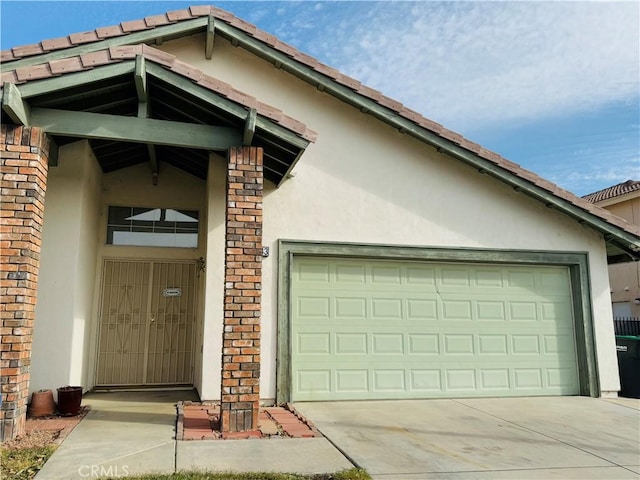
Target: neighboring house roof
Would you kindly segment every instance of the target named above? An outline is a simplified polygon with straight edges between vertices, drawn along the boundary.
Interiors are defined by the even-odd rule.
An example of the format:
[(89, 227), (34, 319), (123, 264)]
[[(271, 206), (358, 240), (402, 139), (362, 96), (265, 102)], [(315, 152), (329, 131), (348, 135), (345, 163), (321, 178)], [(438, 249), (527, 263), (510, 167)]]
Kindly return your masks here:
[(628, 194), (635, 191), (640, 191), (640, 181), (631, 179), (624, 182), (589, 194), (582, 197), (584, 199), (593, 203), (597, 203), (617, 197)]
[[(610, 261), (621, 261), (630, 257), (640, 258), (640, 228), (569, 192), (493, 152), (426, 118), (414, 111), (288, 45), (269, 34), (227, 12), (212, 6), (197, 6), (187, 9), (170, 12), (91, 31), (2, 51), (2, 81), (18, 84), (89, 69), (117, 60), (118, 55), (131, 55), (131, 49), (115, 48), (120, 46), (146, 44), (138, 47), (144, 56), (201, 85), (206, 75), (174, 58), (168, 61), (167, 54), (147, 45), (195, 33), (207, 32), (205, 54), (210, 55), (214, 35), (219, 35), (242, 47), (323, 91), (344, 101), (409, 135), (509, 185), (519, 191), (603, 233), (607, 242)], [(311, 142), (315, 135), (300, 123), (276, 113), (277, 120)], [(269, 109), (261, 103), (266, 115)]]

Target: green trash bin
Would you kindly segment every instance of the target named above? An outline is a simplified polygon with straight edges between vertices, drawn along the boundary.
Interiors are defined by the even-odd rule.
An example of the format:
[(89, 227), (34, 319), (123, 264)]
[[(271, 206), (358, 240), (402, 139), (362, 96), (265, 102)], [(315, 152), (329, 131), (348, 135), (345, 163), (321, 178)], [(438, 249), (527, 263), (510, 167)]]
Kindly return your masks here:
[(620, 395), (624, 397), (640, 398), (640, 336), (616, 336), (616, 346), (621, 386)]

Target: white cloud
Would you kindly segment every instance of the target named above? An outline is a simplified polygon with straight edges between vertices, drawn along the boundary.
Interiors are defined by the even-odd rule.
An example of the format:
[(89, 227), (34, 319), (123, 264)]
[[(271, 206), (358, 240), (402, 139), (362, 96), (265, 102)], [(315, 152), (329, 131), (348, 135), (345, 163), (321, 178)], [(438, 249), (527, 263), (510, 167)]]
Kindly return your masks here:
[(334, 66), (412, 107), (429, 117), (456, 129), (467, 131), (480, 123), (489, 127), (500, 123), (526, 121), (551, 115), (576, 113), (615, 101), (638, 98), (640, 72), (639, 4), (635, 2), (552, 2), (463, 2), (457, 3), (405, 2), (366, 4), (366, 14), (351, 15), (347, 7), (341, 22), (322, 23), (304, 15), (303, 26), (315, 25), (314, 35), (306, 41), (303, 48)]

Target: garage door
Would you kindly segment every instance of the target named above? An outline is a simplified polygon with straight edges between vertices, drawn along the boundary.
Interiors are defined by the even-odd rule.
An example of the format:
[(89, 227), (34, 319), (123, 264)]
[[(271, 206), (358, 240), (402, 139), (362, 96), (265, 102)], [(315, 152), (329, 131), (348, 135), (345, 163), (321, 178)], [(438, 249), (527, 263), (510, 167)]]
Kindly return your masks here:
[(579, 390), (569, 273), (566, 267), (552, 267), (463, 264), (436, 264), (423, 262), (301, 257), (294, 257), (291, 281), (291, 398), (296, 401), (317, 400), (558, 395), (578, 395)]

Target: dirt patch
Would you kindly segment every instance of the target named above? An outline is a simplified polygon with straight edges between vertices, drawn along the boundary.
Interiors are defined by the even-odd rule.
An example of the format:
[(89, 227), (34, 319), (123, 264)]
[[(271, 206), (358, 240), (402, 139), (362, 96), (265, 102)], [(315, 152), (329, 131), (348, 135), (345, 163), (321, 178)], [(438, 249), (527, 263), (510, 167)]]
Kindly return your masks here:
[(60, 431), (42, 430), (44, 431), (32, 431), (13, 440), (6, 441), (2, 444), (3, 448), (12, 449), (41, 448), (55, 443), (59, 436)]

